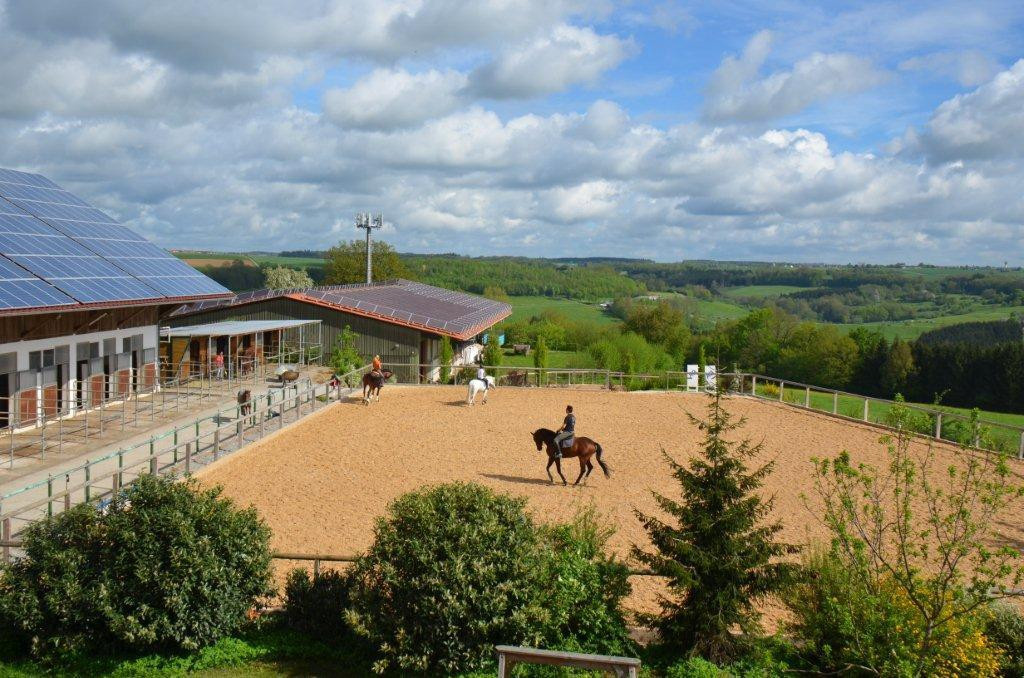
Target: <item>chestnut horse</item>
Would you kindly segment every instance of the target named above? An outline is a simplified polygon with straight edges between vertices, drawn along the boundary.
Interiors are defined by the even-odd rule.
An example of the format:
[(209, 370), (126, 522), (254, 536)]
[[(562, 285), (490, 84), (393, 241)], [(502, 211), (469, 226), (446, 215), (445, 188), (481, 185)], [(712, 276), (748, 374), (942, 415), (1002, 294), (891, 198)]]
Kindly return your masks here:
[(533, 439), (539, 452), (546, 445), (548, 457), (546, 469), (549, 479), (553, 483), (555, 482), (550, 472), (550, 467), (554, 462), (557, 471), (563, 482), (563, 485), (567, 485), (567, 481), (561, 469), (561, 458), (567, 458), (578, 457), (580, 462), (580, 473), (573, 485), (578, 485), (582, 480), (584, 485), (593, 469), (592, 456), (596, 456), (597, 461), (606, 477), (610, 477), (611, 471), (602, 459), (602, 449), (601, 445), (587, 437), (576, 437), (571, 447), (562, 449), (561, 457), (558, 457), (554, 439), (557, 433), (544, 427), (533, 432)]
[(364, 374), (362, 378), (363, 392), (363, 402), (368, 405), (375, 396), (379, 402), (380, 391), (385, 382), (393, 376), (393, 372), (385, 369), (381, 371), (381, 377), (376, 377), (371, 373)]

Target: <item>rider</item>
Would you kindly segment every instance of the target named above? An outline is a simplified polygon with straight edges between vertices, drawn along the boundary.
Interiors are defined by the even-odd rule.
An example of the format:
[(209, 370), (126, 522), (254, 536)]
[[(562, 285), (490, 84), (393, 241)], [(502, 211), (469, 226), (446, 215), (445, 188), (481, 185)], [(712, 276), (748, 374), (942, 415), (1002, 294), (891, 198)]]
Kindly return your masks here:
[(561, 442), (565, 440), (573, 437), (576, 421), (573, 412), (573, 407), (567, 404), (566, 413), (562, 427), (557, 432), (554, 442), (556, 449), (556, 456), (561, 458), (562, 454)]
[(489, 383), (487, 379), (487, 375), (485, 369), (481, 363), (478, 367), (476, 374), (476, 379), (483, 382), (485, 386), (485, 390), (489, 390)]
[(371, 374), (376, 378), (380, 378), (382, 375), (382, 363), (381, 359), (379, 355), (374, 355), (372, 361)]

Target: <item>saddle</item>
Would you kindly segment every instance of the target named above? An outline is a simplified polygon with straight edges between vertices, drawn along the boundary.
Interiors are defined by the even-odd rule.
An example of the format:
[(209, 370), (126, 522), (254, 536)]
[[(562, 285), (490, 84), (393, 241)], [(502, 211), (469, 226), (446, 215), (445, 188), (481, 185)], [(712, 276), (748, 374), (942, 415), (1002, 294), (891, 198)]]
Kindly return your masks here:
[(561, 442), (561, 447), (564, 449), (571, 449), (573, 445), (575, 440), (575, 436), (571, 436)]

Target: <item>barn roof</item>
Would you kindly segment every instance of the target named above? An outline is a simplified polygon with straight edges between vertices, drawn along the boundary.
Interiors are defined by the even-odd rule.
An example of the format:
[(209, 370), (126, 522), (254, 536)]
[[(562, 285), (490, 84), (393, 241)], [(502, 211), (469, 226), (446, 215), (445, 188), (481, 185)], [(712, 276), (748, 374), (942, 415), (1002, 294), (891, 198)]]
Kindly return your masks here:
[(131, 304), (167, 304), (230, 296), (229, 291), (169, 253), (147, 241), (109, 216), (41, 175), (0, 168), (0, 315), (115, 307)]
[(265, 289), (238, 294), (234, 298), (221, 301), (207, 301), (183, 306), (174, 313), (175, 317), (192, 315), (206, 311), (246, 305), (276, 298), (286, 298), (427, 331), (461, 340), (472, 338), (510, 315), (512, 310), (510, 305), (478, 296), (400, 279), (382, 283), (353, 285), (343, 285), (277, 290)]

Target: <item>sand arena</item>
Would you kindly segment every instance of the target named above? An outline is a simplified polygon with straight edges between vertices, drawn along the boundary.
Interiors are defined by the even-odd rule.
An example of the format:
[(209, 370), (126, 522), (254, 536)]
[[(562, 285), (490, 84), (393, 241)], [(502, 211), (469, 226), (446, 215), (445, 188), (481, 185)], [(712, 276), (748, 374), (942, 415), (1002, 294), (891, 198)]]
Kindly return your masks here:
[[(290, 552), (356, 554), (371, 544), (374, 520), (396, 496), (424, 485), (458, 480), (482, 483), (498, 491), (526, 496), (538, 521), (569, 518), (578, 509), (592, 505), (615, 530), (609, 547), (624, 558), (632, 545), (648, 543), (633, 510), (655, 511), (652, 489), (678, 499), (678, 487), (660, 453), (663, 449), (682, 463), (699, 448), (703, 433), (685, 415), (704, 416), (708, 398), (696, 394), (500, 388), (492, 392), (488, 405), (465, 406), (465, 388), (387, 386), (380, 401), (366, 408), (356, 398), (326, 409), (211, 466), (199, 475), (203, 483), (224, 485), (226, 495), (243, 505), (254, 505), (273, 530), (273, 549)], [(776, 460), (764, 492), (775, 497), (775, 514), (784, 524), (781, 538), (798, 544), (823, 539), (826, 533), (800, 495), (814, 504), (811, 457), (831, 456), (848, 449), (854, 461), (884, 464), (886, 453), (878, 441), (881, 429), (743, 396), (726, 399), (727, 410), (748, 420), (740, 435), (764, 443), (764, 453), (751, 464)], [(606, 479), (596, 466), (586, 487), (550, 485), (544, 470), (546, 458), (533, 444), (531, 432), (538, 427), (558, 428), (566, 403), (575, 406), (579, 433), (599, 441), (614, 474)], [(651, 577), (633, 577), (632, 607), (650, 610), (659, 584)], [(1000, 539), (1017, 544), (1024, 543), (1024, 527), (1005, 520), (996, 527)], [(955, 458), (956, 447), (938, 445), (940, 468)], [(562, 464), (570, 484), (580, 469), (575, 459)]]

